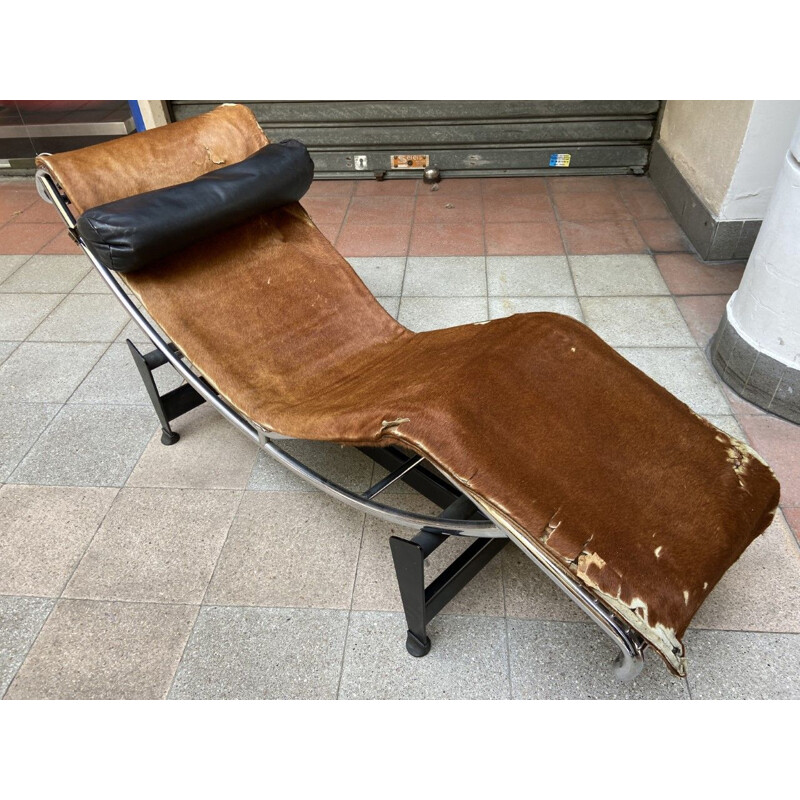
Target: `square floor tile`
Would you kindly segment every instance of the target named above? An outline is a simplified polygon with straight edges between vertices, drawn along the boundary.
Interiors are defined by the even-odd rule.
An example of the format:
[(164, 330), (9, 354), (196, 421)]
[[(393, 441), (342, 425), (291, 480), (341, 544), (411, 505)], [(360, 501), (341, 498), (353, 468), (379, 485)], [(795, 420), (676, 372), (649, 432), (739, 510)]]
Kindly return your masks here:
[(4, 482), (13, 471), (61, 407), (60, 404), (5, 404), (0, 404), (0, 483)]
[(345, 257), (356, 256), (366, 257), (387, 256), (405, 256), (408, 250), (411, 224), (396, 224), (364, 225), (345, 222), (336, 241), (336, 246), (339, 252)]
[(418, 332), (484, 321), (488, 319), (487, 301), (485, 297), (435, 298), (402, 297), (398, 322), (411, 329)]
[(562, 221), (560, 227), (563, 235), (567, 253), (574, 255), (639, 253), (645, 252), (646, 246), (634, 223), (629, 220), (608, 220), (606, 221), (584, 221), (578, 222)]
[(484, 229), (482, 223), (463, 223), (449, 224), (441, 223), (431, 224), (415, 223), (412, 230), (409, 253), (413, 256), (483, 256), (485, 251), (484, 240)]
[(0, 486), (0, 594), (58, 597), (116, 496), (116, 489), (19, 486)]
[(196, 606), (60, 600), (46, 622), (5, 697), (15, 699), (165, 699), (197, 614)]
[(738, 418), (743, 415), (754, 415), (761, 416), (768, 415), (766, 411), (742, 398), (729, 387), (723, 383), (722, 389), (730, 405), (733, 412)]
[[(151, 402), (126, 343), (114, 343), (105, 352), (70, 398), (71, 403), (135, 405), (140, 405), (152, 407)], [(162, 394), (180, 386), (183, 381), (180, 375), (168, 365), (153, 372), (158, 389)], [(183, 418), (176, 423), (181, 425)]]
[(9, 479), (9, 483), (21, 483), (41, 485), (92, 486), (119, 486), (123, 485), (157, 426), (151, 408), (132, 406), (68, 405), (63, 407)]
[(699, 414), (729, 414), (729, 407), (710, 366), (702, 353), (695, 348), (625, 348), (618, 348), (619, 353)]
[(24, 211), (35, 203), (37, 199), (37, 195), (28, 189), (11, 189), (3, 186), (4, 190), (0, 196), (0, 226), (10, 221), (17, 221)]
[(714, 264), (705, 264), (691, 253), (656, 255), (656, 262), (671, 292), (676, 295), (729, 295), (738, 288), (744, 269), (744, 263)]
[(15, 221), (25, 223), (62, 223), (60, 215), (55, 206), (43, 200), (37, 195), (32, 204), (30, 205), (15, 218)]
[(205, 607), (201, 610), (169, 695), (171, 699), (334, 699), (337, 693), (347, 626), (347, 612), (326, 610)]
[(523, 223), (487, 223), (485, 227), (486, 251), (487, 255), (563, 255), (564, 249), (558, 225), (548, 222), (525, 222)]
[(488, 278), (488, 288), (490, 296), (565, 296), (574, 295), (574, 288), (566, 256), (488, 256), (486, 262)]
[[(61, 231), (38, 251), (43, 254), (61, 255), (59, 254), (72, 255), (78, 255), (83, 253), (80, 248), (70, 236), (62, 223), (52, 226)], [(43, 224), (36, 227), (45, 227)]]
[(419, 197), (431, 196), (446, 197), (481, 196), (483, 179), (475, 178), (451, 178), (436, 184), (430, 185), (421, 184), (418, 189), (417, 193)]
[(642, 191), (657, 192), (650, 178), (646, 175), (621, 175), (613, 177), (613, 181), (618, 191), (622, 194), (634, 191)]
[[(100, 274), (96, 269), (90, 268), (90, 270), (71, 291), (75, 294), (111, 294), (110, 289)], [(127, 293), (130, 294), (129, 290), (123, 286)]]
[(0, 295), (0, 339), (7, 340), (25, 340), (39, 324), (63, 299), (63, 294), (44, 294), (10, 293)]
[(630, 218), (630, 213), (617, 192), (614, 190), (606, 192), (601, 191), (583, 192), (570, 192), (556, 193), (554, 197), (554, 203), (560, 219), (572, 221), (595, 220), (625, 220)]
[(372, 612), (353, 612), (350, 619), (339, 696), (346, 699), (505, 699), (509, 698), (508, 659), (506, 642), (505, 619), (486, 617), (437, 616), (427, 628), (433, 644), (429, 653), (423, 658), (413, 658), (405, 649), (406, 626), (403, 614)]
[(2, 697), (22, 663), (41, 628), (54, 606), (55, 601), (41, 598), (19, 597), (0, 597), (0, 698)]
[(122, 330), (129, 318), (125, 310), (113, 296), (98, 294), (72, 294), (65, 298), (58, 308), (47, 317), (29, 337), (30, 341), (112, 342)]
[(319, 179), (313, 182), (305, 196), (306, 197), (349, 196), (353, 194), (357, 181), (349, 180), (323, 180)]
[(686, 636), (688, 659), (688, 679), (693, 698), (699, 700), (722, 699), (732, 700), (751, 699), (800, 699), (800, 634), (786, 634), (706, 631), (690, 630)]
[(714, 426), (735, 438), (746, 442), (746, 437), (741, 427), (735, 417), (730, 414), (721, 415), (711, 414), (704, 414), (704, 418), (708, 420)]
[(371, 258), (350, 258), (348, 261), (373, 295), (380, 296), (397, 296), (401, 294), (406, 262), (406, 257)]
[(767, 462), (775, 472), (781, 484), (781, 502), (788, 506), (800, 506), (800, 426), (787, 421), (770, 416), (744, 416), (739, 416), (739, 420), (753, 447)]
[(314, 223), (320, 232), (331, 244), (335, 243), (342, 226), (342, 223), (325, 222)]
[(2, 291), (2, 283), (15, 273), (31, 256), (24, 254), (19, 255), (0, 255), (0, 291)]
[(599, 628), (589, 623), (508, 620), (512, 692), (515, 699), (689, 699), (686, 682), (671, 675), (659, 657), (649, 652), (642, 674), (631, 683), (623, 683), (614, 678), (612, 663), (618, 650)]
[(686, 251), (690, 249), (689, 242), (678, 225), (671, 219), (639, 219), (636, 223), (641, 236), (649, 248), (655, 252), (663, 252)]
[(410, 257), (407, 263), (403, 288), (403, 296), (411, 297), (486, 296), (486, 270), (485, 257)]
[(39, 252), (42, 248), (54, 239), (65, 227), (60, 223), (50, 223), (40, 224), (12, 222), (0, 227), (0, 254), (31, 254)]
[(117, 497), (64, 591), (64, 597), (84, 599), (200, 604), (218, 558), (241, 497), (241, 492), (164, 489), (122, 489)]
[[(314, 471), (341, 486), (355, 492), (363, 492), (369, 487), (373, 461), (355, 448), (327, 442), (320, 442), (297, 440), (277, 441), (279, 447)], [(295, 475), (265, 452), (259, 452), (247, 486), (248, 490), (271, 491), (292, 491), (309, 492), (316, 491), (311, 484)]]
[(417, 190), (420, 185), (420, 180), (397, 178), (379, 181), (377, 180), (360, 180), (355, 182), (355, 194), (358, 197), (371, 196), (412, 196), (417, 194)]
[(746, 630), (800, 633), (800, 552), (782, 515), (778, 513), (771, 526), (751, 544), (711, 592), (692, 621), (692, 628), (731, 630)]
[(206, 602), (211, 604), (333, 608), (346, 609), (350, 604), (364, 519), (363, 515), (319, 493), (273, 492), (246, 492), (232, 526), (207, 593)]
[(614, 192), (617, 188), (616, 178), (608, 176), (574, 176), (561, 174), (556, 176), (547, 178), (547, 183), (550, 190), (555, 196), (568, 192), (598, 192), (603, 193)]
[(556, 222), (552, 204), (548, 195), (544, 193), (533, 193), (529, 194), (507, 195), (499, 195), (484, 197), (484, 217), (486, 222), (493, 223), (538, 222)]
[(702, 348), (706, 347), (719, 326), (720, 322), (724, 316), (726, 307), (729, 300), (729, 295), (706, 295), (703, 296), (676, 297), (676, 302), (688, 326), (698, 345)]
[(444, 196), (438, 193), (418, 197), (414, 214), (414, 224), (448, 224), (483, 223), (483, 208), (481, 196)]
[(42, 402), (63, 403), (67, 400), (101, 356), (106, 346), (101, 344), (34, 343), (23, 342), (0, 366), (0, 402)]
[(168, 446), (162, 445), (160, 427), (150, 441), (127, 481), (127, 486), (211, 489), (243, 489), (247, 486), (258, 452), (258, 446), (232, 425), (210, 406), (204, 405), (173, 421), (170, 426), (181, 436), (177, 444)]
[[(140, 352), (144, 353), (154, 349), (154, 345), (134, 320), (130, 319), (116, 339), (117, 342), (125, 342), (129, 339), (136, 345)], [(161, 327), (155, 323), (150, 315), (141, 306), (139, 310), (147, 321), (164, 340), (170, 341), (170, 337), (168, 337)]]
[(553, 312), (565, 315), (583, 321), (583, 316), (578, 299), (574, 297), (489, 297), (489, 304), (490, 318), (495, 319), (519, 313)]
[(512, 544), (505, 548), (500, 556), (503, 578), (506, 616), (512, 618), (586, 622), (586, 616), (542, 571), (519, 547)]
[(671, 219), (671, 215), (667, 207), (655, 189), (630, 189), (626, 187), (619, 189), (620, 195), (631, 214), (637, 219)]
[(20, 344), (19, 342), (11, 341), (0, 341), (0, 364), (2, 364)]
[(570, 256), (569, 261), (578, 295), (586, 296), (668, 295), (669, 291), (660, 274), (652, 257), (641, 254), (621, 254), (617, 255)]
[(643, 347), (664, 347), (695, 346), (694, 341), (672, 297), (581, 297), (581, 303), (587, 324), (611, 346)]
[(793, 531), (796, 538), (800, 544), (800, 507), (787, 507), (782, 510), (786, 520)]
[(547, 195), (547, 186), (545, 178), (541, 177), (503, 177), (499, 178), (487, 178), (481, 179), (483, 198), (498, 196), (513, 196), (525, 194), (536, 194)]
[(83, 256), (60, 256), (36, 255), (29, 260), (10, 277), (0, 285), (0, 292), (69, 293), (92, 268), (90, 262)]
[[(412, 539), (416, 531), (367, 516), (359, 559), (352, 606), (356, 610), (403, 611), (390, 548), (390, 536)], [(503, 586), (500, 564), (501, 555), (497, 555), (440, 613), (447, 614), (504, 616)], [(425, 561), (425, 579), (428, 584), (475, 541), (467, 537), (451, 537)], [(429, 508), (429, 502), (418, 495), (411, 495), (415, 499), (406, 505), (407, 509), (420, 513), (437, 514)], [(382, 495), (387, 503), (389, 497)]]
[(319, 197), (303, 198), (302, 205), (317, 225), (321, 223), (327, 223), (340, 224), (344, 218), (350, 201), (350, 197), (344, 196), (336, 197)]
[(410, 225), (414, 211), (415, 199), (409, 196), (371, 197), (358, 197), (351, 198), (347, 210), (347, 225)]
[(400, 298), (399, 296), (389, 297), (376, 296), (376, 299), (381, 305), (393, 318), (397, 319), (399, 312)]

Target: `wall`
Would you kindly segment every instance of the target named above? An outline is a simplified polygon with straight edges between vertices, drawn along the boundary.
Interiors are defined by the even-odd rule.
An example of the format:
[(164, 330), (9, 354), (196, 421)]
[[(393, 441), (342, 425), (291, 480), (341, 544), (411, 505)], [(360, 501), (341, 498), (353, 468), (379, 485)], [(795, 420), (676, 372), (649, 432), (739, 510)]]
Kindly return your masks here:
[(754, 101), (684, 101), (670, 100), (666, 104), (660, 130), (659, 141), (664, 150), (697, 195), (718, 220), (723, 207), (745, 138)]
[(737, 163), (719, 215), (720, 219), (730, 220), (763, 219), (786, 152), (790, 144), (793, 131), (800, 117), (800, 101), (755, 101)]

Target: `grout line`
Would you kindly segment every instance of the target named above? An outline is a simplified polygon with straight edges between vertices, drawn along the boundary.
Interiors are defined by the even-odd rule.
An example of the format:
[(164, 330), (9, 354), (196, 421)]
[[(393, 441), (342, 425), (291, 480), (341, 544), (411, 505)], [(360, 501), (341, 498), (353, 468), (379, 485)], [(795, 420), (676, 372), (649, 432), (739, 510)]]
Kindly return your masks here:
[[(7, 687), (3, 697), (7, 694), (14, 682), (19, 672), (24, 666), (31, 651), (35, 645), (53, 613), (61, 600), (69, 600), (73, 598), (64, 598), (63, 593), (74, 575), (115, 503), (118, 497), (121, 488), (116, 486), (117, 490), (79, 558), (77, 559), (74, 567), (62, 585), (60, 595), (56, 598), (48, 598), (55, 600), (51, 609), (39, 630), (26, 651), (24, 656)], [(102, 487), (73, 487), (83, 489), (104, 488)]]
[(586, 317), (586, 313), (578, 293), (568, 250), (564, 236), (562, 226), (562, 221), (556, 204), (554, 195), (550, 183), (550, 179), (545, 179), (545, 186), (547, 194), (556, 222), (557, 227), (562, 245), (564, 257), (566, 258), (574, 295), (577, 299), (582, 316), (585, 324)]
[(488, 249), (486, 237), (486, 214), (485, 216), (486, 207), (484, 195), (484, 183), (482, 179), (479, 179), (479, 190), (478, 195), (481, 207), (481, 225), (483, 248), (483, 264), (486, 307), (486, 321), (491, 320), (488, 278)]
[[(8, 281), (26, 264), (35, 256), (31, 254), (22, 262), (10, 273), (6, 277), (0, 284), (0, 292), (2, 292), (2, 286)], [(13, 257), (13, 255), (26, 255), (24, 254), (0, 254), (2, 256), (9, 255), (7, 256)], [(0, 226), (1, 231), (3, 226)], [(8, 293), (7, 291), (2, 293)]]
[(355, 196), (356, 189), (355, 184), (353, 184), (350, 195), (348, 197), (348, 201), (338, 229), (336, 235), (331, 243), (335, 247), (341, 234), (345, 227), (352, 202)]
[(241, 492), (238, 503), (237, 503), (228, 526), (212, 570), (201, 599), (194, 619), (180, 656), (176, 664), (166, 692), (163, 699), (168, 699), (173, 687), (175, 678), (184, 660), (185, 653), (194, 634), (201, 610), (206, 604), (206, 600), (209, 588), (216, 574), (221, 557), (228, 540), (230, 532), (236, 520), (243, 500), (246, 493), (246, 489), (236, 490)]
[(503, 598), (503, 614), (506, 640), (507, 662), (509, 693), (509, 699), (514, 700), (513, 676), (511, 666), (510, 649), (510, 642), (509, 621), (507, 608), (506, 589), (506, 561), (504, 557), (504, 550), (507, 548), (503, 548), (496, 557), (501, 559), (500, 564), (501, 583)]
[[(367, 515), (363, 513), (358, 555), (356, 561), (353, 577), (353, 581), (349, 606), (347, 610), (347, 622), (346, 627), (339, 673), (339, 677), (336, 690), (335, 699), (339, 700), (342, 679), (347, 650), (347, 645), (353, 609), (353, 604), (359, 569), (361, 555), (364, 541)], [(372, 472), (374, 476), (376, 462), (372, 463)]]

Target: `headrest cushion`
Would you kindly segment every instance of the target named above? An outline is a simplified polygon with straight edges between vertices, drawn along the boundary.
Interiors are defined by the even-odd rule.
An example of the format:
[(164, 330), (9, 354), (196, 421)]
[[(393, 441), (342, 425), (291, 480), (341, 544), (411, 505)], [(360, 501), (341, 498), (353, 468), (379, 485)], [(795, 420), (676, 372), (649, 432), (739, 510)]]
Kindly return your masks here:
[(121, 272), (133, 272), (164, 256), (174, 253), (203, 238), (241, 223), (258, 214), (300, 199), (308, 189), (313, 178), (314, 165), (304, 145), (293, 139), (265, 146), (240, 162), (212, 171), (188, 182), (131, 196), (89, 209), (77, 221), (78, 232), (101, 263), (110, 269)]

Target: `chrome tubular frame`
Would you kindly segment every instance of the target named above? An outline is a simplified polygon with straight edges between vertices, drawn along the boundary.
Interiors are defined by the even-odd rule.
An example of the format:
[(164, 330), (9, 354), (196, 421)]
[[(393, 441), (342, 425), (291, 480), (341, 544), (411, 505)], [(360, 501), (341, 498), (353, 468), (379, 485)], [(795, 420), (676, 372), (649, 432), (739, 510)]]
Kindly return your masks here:
[[(67, 206), (66, 200), (47, 171), (40, 169), (36, 174), (37, 189), (42, 198), (55, 206), (73, 238), (81, 248), (122, 306), (168, 362), (192, 388), (227, 420), (285, 467), (323, 492), (349, 506), (388, 522), (410, 528), (423, 528), (428, 532), (482, 538), (509, 538), (508, 531), (492, 521), (493, 513), (474, 498), (470, 498), (490, 519), (453, 520), (413, 513), (383, 505), (371, 499), (423, 461), (422, 457), (412, 459), (400, 474), (389, 476), (362, 495), (355, 494), (323, 477), (274, 444), (271, 440), (288, 438), (265, 430), (247, 418), (221, 398), (204, 378), (196, 374), (182, 361), (183, 356), (165, 341), (129, 298), (116, 278), (94, 255), (78, 235), (75, 220)], [(566, 573), (550, 555), (534, 548), (522, 537), (513, 537), (534, 563), (610, 637), (620, 651), (615, 661), (615, 675), (622, 681), (632, 681), (642, 670), (647, 642), (589, 592), (583, 585)], [(445, 475), (460, 493), (464, 490)]]

